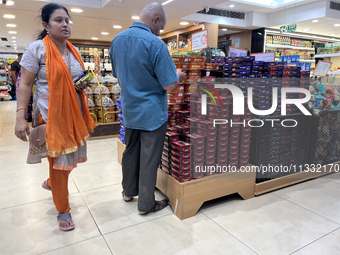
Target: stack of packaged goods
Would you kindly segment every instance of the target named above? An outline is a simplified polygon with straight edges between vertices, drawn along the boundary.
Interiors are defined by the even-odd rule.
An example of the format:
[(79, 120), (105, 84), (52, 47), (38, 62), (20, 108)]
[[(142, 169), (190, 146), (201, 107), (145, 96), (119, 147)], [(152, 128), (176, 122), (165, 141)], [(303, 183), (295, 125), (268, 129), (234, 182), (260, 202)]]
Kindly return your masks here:
[[(301, 67), (295, 66), (285, 66), (283, 70), (283, 74), (282, 87), (300, 87), (301, 71)], [(289, 114), (300, 113), (300, 110), (294, 105), (287, 105), (286, 112), (286, 114)], [(286, 98), (298, 98), (300, 94), (296, 93), (288, 93)]]
[(119, 133), (121, 135), (117, 138), (121, 140), (124, 145), (125, 143), (125, 128), (123, 116), (121, 104), (121, 100), (120, 93), (119, 94), (116, 104), (118, 112), (118, 118), (120, 122), (120, 129)]

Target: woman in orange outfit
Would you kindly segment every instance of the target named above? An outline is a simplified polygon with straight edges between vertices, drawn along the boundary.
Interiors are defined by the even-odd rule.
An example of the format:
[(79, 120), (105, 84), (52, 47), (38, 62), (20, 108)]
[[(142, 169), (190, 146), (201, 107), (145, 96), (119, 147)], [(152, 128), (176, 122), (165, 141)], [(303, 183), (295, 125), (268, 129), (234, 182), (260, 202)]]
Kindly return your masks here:
[[(43, 188), (51, 190), (54, 203), (58, 212), (59, 229), (66, 231), (74, 229), (74, 224), (71, 217), (68, 196), (68, 177), (72, 169), (76, 167), (78, 163), (82, 163), (87, 160), (86, 151), (86, 142), (89, 138), (88, 129), (93, 131), (95, 124), (90, 116), (85, 92), (86, 84), (83, 83), (76, 89), (73, 83), (84, 72), (84, 66), (80, 55), (76, 48), (66, 40), (71, 36), (70, 16), (67, 9), (63, 6), (52, 3), (44, 6), (41, 12), (42, 24), (44, 28), (43, 32), (39, 35), (38, 40), (32, 43), (25, 49), (21, 64), (22, 75), (18, 93), (17, 112), (17, 119), (15, 129), (16, 136), (22, 140), (27, 142), (27, 137), (30, 133), (29, 127), (25, 119), (25, 113), (30, 97), (33, 83), (35, 83), (34, 102), (34, 126), (46, 123), (46, 142), (48, 151), (49, 171), (49, 179), (43, 182)], [(27, 163), (41, 163), (41, 157), (29, 154)]]

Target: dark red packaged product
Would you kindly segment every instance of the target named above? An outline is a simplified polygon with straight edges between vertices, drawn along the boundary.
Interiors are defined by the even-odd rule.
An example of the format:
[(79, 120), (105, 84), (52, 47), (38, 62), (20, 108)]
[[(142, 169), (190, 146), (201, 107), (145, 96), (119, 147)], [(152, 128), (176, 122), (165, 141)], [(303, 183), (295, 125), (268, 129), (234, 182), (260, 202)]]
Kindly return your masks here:
[(239, 138), (240, 137), (240, 133), (231, 133), (230, 135), (230, 139)]
[(239, 155), (238, 154), (236, 155), (229, 155), (229, 161), (238, 161), (239, 159)]
[(162, 155), (162, 160), (168, 163), (169, 165), (170, 163), (170, 158), (167, 156), (163, 154)]
[(216, 147), (217, 141), (216, 140), (214, 141), (206, 142), (206, 147), (209, 147), (207, 148), (212, 147)]
[(213, 126), (213, 122), (207, 121), (198, 121), (197, 124), (197, 128), (200, 128), (208, 130), (212, 129), (213, 130), (217, 128)]
[(240, 116), (233, 116), (232, 119), (233, 122), (241, 122), (242, 121), (242, 117)]
[(245, 138), (251, 137), (251, 132), (243, 132), (242, 137)]
[(233, 167), (240, 168), (238, 167), (239, 165), (239, 160), (238, 159), (234, 161), (229, 161), (229, 165)]
[(186, 158), (184, 159), (190, 158), (190, 152), (181, 152), (183, 153), (176, 151), (172, 151), (171, 154), (171, 156), (174, 156), (178, 158)]
[(217, 138), (221, 141), (229, 140), (229, 134), (225, 134), (227, 135), (219, 135), (219, 138)]
[(171, 127), (167, 127), (167, 132), (175, 132), (175, 128)]
[(176, 125), (183, 125), (184, 123), (184, 119), (180, 117), (176, 117), (175, 119), (176, 123)]
[(209, 154), (215, 154), (216, 152), (216, 147), (207, 147), (206, 149), (206, 153)]
[(229, 128), (222, 128), (220, 127), (219, 131), (218, 129), (218, 133), (221, 137), (221, 135), (228, 135), (229, 133)]
[(219, 146), (218, 151), (219, 155), (221, 152), (228, 152), (229, 151), (229, 147), (227, 146)]
[(243, 128), (243, 132), (251, 132), (251, 127), (249, 126), (247, 126)]
[(192, 157), (203, 156), (205, 155), (205, 150), (204, 149), (202, 150), (193, 150), (191, 151), (191, 155)]
[(250, 148), (243, 148), (240, 150), (240, 154), (243, 156), (241, 157), (249, 157)]
[(284, 71), (301, 71), (301, 67), (295, 66), (285, 66), (284, 69)]
[(169, 169), (169, 167), (162, 165), (161, 169), (163, 169), (161, 170), (170, 175), (171, 173)]
[(224, 106), (216, 105), (208, 104), (208, 111), (211, 112), (209, 111), (225, 112), (229, 112), (230, 110), (230, 106), (228, 105), (222, 105)]
[(230, 150), (233, 151), (237, 150), (238, 152), (239, 147), (239, 143), (235, 144), (237, 143), (233, 144), (230, 144)]
[(205, 165), (205, 161), (203, 160), (204, 161), (192, 162), (191, 165), (191, 169), (193, 169), (192, 172), (196, 172), (196, 171), (200, 172), (201, 171), (201, 167), (202, 169)]
[(184, 135), (185, 134), (189, 134), (190, 132), (190, 126), (184, 125), (177, 125), (173, 127), (176, 129), (176, 133), (177, 132)]
[(215, 172), (207, 171), (205, 174), (205, 176), (211, 176), (217, 174)]
[(179, 164), (176, 162), (172, 162), (171, 164), (172, 168), (174, 167), (175, 169), (180, 170), (190, 170), (190, 164)]
[(176, 132), (168, 131), (170, 132), (166, 132), (166, 136), (165, 137), (166, 141), (175, 142), (173, 141), (178, 141), (179, 139), (180, 134)]
[(229, 152), (229, 156), (234, 155), (240, 156), (239, 155), (239, 149), (234, 150), (230, 149)]
[(199, 150), (205, 150), (205, 144), (198, 144), (196, 145), (192, 145), (191, 148), (196, 151), (197, 150), (201, 151)]
[[(190, 157), (188, 158), (184, 158), (180, 156), (181, 157), (177, 157), (173, 155), (171, 157), (171, 162), (174, 163), (174, 162), (178, 164), (190, 164)], [(174, 153), (173, 151), (172, 154)]]
[(238, 144), (240, 140), (239, 138), (234, 138), (229, 140), (230, 144)]
[(161, 161), (161, 165), (166, 167), (169, 168), (170, 168), (170, 163), (162, 159)]
[(193, 179), (200, 179), (204, 178), (204, 173), (193, 173), (192, 176)]
[(171, 149), (176, 151), (183, 152), (190, 152), (190, 144), (186, 142), (180, 141), (176, 141), (171, 144)]
[(219, 140), (218, 143), (219, 147), (225, 147), (226, 146), (227, 147), (229, 143), (229, 140)]
[(204, 136), (216, 136), (217, 134), (217, 129), (209, 129), (197, 128), (196, 132), (199, 134), (203, 135)]
[(184, 140), (189, 143), (193, 145), (200, 144), (205, 144), (205, 137), (199, 134), (188, 134), (184, 136)]
[[(197, 113), (197, 118), (201, 121), (206, 121), (207, 119), (207, 115), (202, 115), (199, 113), (198, 115)], [(209, 120), (209, 117), (208, 119), (209, 121), (213, 121), (214, 120)]]
[(196, 118), (186, 118), (185, 120), (185, 124), (191, 127), (192, 127), (196, 128), (197, 122), (198, 121), (200, 121), (200, 119)]
[(247, 158), (248, 159), (242, 158), (240, 160), (240, 164), (241, 166), (245, 166), (249, 165), (249, 159)]
[(190, 176), (191, 174), (190, 170), (181, 170), (177, 169), (174, 167), (172, 167), (172, 173), (173, 173), (178, 176)]
[(250, 138), (242, 138), (241, 141), (241, 143), (250, 143)]
[(190, 118), (190, 111), (184, 110), (180, 110), (182, 111), (177, 111), (176, 114), (177, 116), (183, 118), (183, 119), (186, 118)]
[(252, 116), (253, 115), (252, 112), (248, 111), (245, 111), (245, 115), (248, 116)]
[(223, 158), (224, 157), (228, 157), (228, 151), (224, 151), (226, 152), (220, 152), (218, 155), (218, 157)]
[(216, 118), (217, 117), (211, 116), (208, 115), (206, 119), (208, 121), (213, 123), (213, 122)]
[(233, 126), (230, 131), (232, 133), (240, 133), (241, 131), (241, 127), (235, 127)]
[(201, 155), (203, 156), (197, 156), (193, 157), (192, 161), (195, 165), (200, 162), (204, 162), (205, 160), (205, 155)]
[(209, 135), (211, 136), (206, 136), (206, 140), (207, 144), (209, 142), (215, 142), (217, 140), (217, 136), (215, 135)]
[(169, 158), (171, 156), (168, 150), (164, 150), (163, 148), (162, 155), (163, 155)]
[(225, 112), (219, 111), (209, 111), (209, 117), (214, 117), (215, 119), (218, 118), (228, 118), (230, 115), (230, 111), (223, 111)]
[(206, 156), (206, 160), (215, 159), (216, 155), (215, 153), (207, 153)]
[(178, 181), (182, 183), (185, 182), (187, 182), (191, 180), (190, 177), (190, 176), (181, 177), (176, 175), (172, 173), (172, 177)]
[(222, 157), (218, 157), (216, 161), (216, 163), (220, 165), (227, 164), (229, 160), (228, 158)]

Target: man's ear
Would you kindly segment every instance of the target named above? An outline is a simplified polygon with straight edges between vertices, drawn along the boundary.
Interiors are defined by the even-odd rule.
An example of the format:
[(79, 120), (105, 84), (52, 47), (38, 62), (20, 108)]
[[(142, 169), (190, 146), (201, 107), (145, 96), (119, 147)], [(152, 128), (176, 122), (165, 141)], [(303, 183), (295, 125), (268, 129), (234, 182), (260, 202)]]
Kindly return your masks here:
[(159, 18), (161, 17), (157, 16), (155, 17), (154, 17), (153, 21), (153, 25), (157, 25), (155, 24), (161, 19)]

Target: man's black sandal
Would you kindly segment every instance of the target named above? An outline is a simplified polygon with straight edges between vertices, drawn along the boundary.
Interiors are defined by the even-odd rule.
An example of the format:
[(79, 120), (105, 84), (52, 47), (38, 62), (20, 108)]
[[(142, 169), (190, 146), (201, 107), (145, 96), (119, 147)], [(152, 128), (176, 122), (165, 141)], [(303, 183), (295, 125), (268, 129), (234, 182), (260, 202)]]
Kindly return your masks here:
[(123, 200), (126, 202), (130, 202), (133, 198), (132, 196), (129, 200), (124, 199), (124, 194), (125, 196), (124, 191), (122, 191)]
[(159, 201), (155, 201), (155, 203), (153, 207), (148, 211), (144, 213), (140, 213), (140, 215), (144, 215), (143, 216), (153, 212), (159, 211), (163, 209), (168, 206), (169, 200), (167, 199), (166, 199)]

